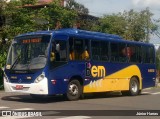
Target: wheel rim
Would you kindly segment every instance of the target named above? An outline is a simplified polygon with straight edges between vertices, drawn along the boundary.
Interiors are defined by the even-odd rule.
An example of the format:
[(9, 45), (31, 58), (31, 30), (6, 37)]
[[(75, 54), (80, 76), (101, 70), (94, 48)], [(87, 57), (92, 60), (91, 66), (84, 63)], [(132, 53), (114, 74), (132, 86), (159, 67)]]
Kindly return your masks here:
[(72, 96), (76, 96), (78, 93), (78, 86), (75, 84), (70, 84), (69, 87), (69, 92)]
[(137, 84), (134, 80), (131, 84), (131, 89), (135, 94), (137, 92), (138, 88)]

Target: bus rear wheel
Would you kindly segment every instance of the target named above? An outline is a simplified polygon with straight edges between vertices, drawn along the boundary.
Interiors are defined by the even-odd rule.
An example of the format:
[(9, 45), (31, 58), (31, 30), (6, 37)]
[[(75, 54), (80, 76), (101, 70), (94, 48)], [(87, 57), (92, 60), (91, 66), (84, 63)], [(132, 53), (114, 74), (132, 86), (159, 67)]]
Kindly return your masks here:
[(78, 100), (80, 97), (82, 93), (82, 87), (79, 81), (77, 80), (71, 80), (68, 85), (67, 93), (66, 96), (68, 100), (73, 101), (74, 100)]
[(139, 94), (140, 92), (138, 79), (136, 77), (132, 77), (130, 80), (129, 87), (129, 91), (122, 91), (122, 94), (125, 95), (135, 96)]

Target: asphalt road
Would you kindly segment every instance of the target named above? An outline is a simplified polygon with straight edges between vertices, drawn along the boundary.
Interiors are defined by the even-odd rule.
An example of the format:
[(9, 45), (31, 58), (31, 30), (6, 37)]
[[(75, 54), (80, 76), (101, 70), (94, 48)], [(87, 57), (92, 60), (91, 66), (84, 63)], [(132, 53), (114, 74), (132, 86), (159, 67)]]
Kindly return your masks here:
[[(17, 111), (31, 110), (35, 113), (38, 109), (42, 114), (43, 115), (51, 115), (53, 116), (32, 117), (19, 116), (15, 117), (0, 117), (0, 119), (11, 119), (22, 118), (35, 119), (44, 118), (49, 119), (47, 118), (58, 119), (104, 119), (108, 118), (121, 119), (127, 118), (134, 119), (144, 119), (148, 118), (149, 119), (153, 118), (154, 119), (158, 119), (160, 118), (160, 88), (153, 88), (149, 89), (143, 90), (141, 95), (137, 96), (123, 96), (119, 93), (106, 94), (100, 95), (87, 95), (83, 100), (73, 101), (68, 101), (62, 96), (50, 97), (42, 99), (34, 99), (29, 96), (31, 95), (16, 93), (5, 93), (4, 91), (0, 91), (0, 113), (5, 110), (10, 111), (19, 110)], [(146, 113), (145, 110), (151, 111), (151, 109), (155, 114), (158, 109), (159, 111), (157, 112), (159, 116), (120, 116), (123, 115), (128, 115), (133, 113), (134, 114), (132, 110), (139, 110), (143, 111), (143, 113)], [(68, 111), (61, 111), (63, 110), (70, 110)], [(107, 110), (113, 110), (111, 111), (105, 111)], [(111, 114), (111, 116), (105, 116)], [(126, 110), (127, 111), (120, 111), (122, 110)], [(157, 110), (155, 112), (152, 110)], [(117, 115), (116, 116), (112, 116), (113, 115)], [(140, 112), (138, 111), (135, 113)], [(74, 110), (79, 110), (77, 111)], [(90, 110), (95, 110), (93, 111)]]

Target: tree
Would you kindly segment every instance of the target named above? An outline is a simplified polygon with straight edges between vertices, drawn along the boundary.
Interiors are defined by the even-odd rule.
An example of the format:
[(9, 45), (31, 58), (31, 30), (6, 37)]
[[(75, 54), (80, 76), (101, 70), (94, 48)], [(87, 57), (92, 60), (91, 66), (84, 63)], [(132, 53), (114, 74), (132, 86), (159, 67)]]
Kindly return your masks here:
[[(59, 25), (64, 28), (72, 27), (77, 15), (77, 13), (73, 10), (68, 10), (68, 9), (61, 6), (61, 4), (60, 0), (54, 0), (53, 2), (49, 4), (49, 6), (42, 8), (38, 11), (37, 18), (41, 20), (39, 21), (47, 21), (48, 23), (48, 28), (53, 29), (54, 29), (58, 26), (56, 25)], [(43, 28), (46, 28), (46, 25), (44, 25)]]
[(74, 0), (67, 0), (66, 8), (74, 10), (78, 12), (79, 13), (88, 14), (89, 12), (88, 8), (87, 8), (83, 5), (78, 3)]
[[(61, 6), (61, 1), (59, 0), (55, 0), (45, 7), (45, 6), (41, 8), (35, 9), (34, 9), (31, 7), (27, 7), (27, 5), (25, 4), (35, 5), (37, 0), (28, 0), (26, 1), (22, 0), (16, 1), (18, 0), (12, 0), (11, 2), (7, 3), (3, 1), (0, 1), (0, 17), (3, 16), (5, 17), (5, 21), (1, 27), (0, 28), (0, 68), (4, 66), (7, 54), (8, 47), (14, 37), (18, 35), (23, 33), (35, 31), (40, 30), (47, 30), (49, 27), (51, 30), (56, 28), (57, 23), (61, 24), (61, 27), (71, 27), (73, 24), (77, 15), (73, 10), (69, 10)], [(5, 42), (7, 38), (9, 42), (5, 43)]]
[(114, 14), (110, 15), (106, 15), (101, 18), (100, 21), (100, 25), (96, 27), (93, 28), (97, 28), (93, 30), (104, 32), (107, 33), (116, 34), (121, 36), (126, 39), (138, 41), (142, 41), (149, 42), (149, 35), (154, 28), (155, 28), (155, 24), (152, 23), (151, 18), (153, 14), (150, 12), (148, 8), (146, 8), (146, 9), (139, 12), (137, 12), (133, 10), (127, 11), (129, 12), (125, 11), (122, 13)]
[(101, 20), (100, 18), (100, 24), (98, 32), (99, 31), (107, 33), (115, 34), (120, 35), (124, 34), (125, 29), (126, 25), (126, 22), (124, 18), (122, 18), (124, 17), (118, 14), (111, 14), (113, 15), (108, 15), (104, 16)]
[(39, 1), (37, 0), (20, 0), (22, 5), (22, 6), (27, 5), (33, 5), (37, 3)]
[(4, 15), (4, 10), (6, 6), (7, 5), (5, 1), (1, 0), (3, 1), (0, 1), (0, 74), (2, 74), (2, 72), (1, 68), (4, 66), (7, 55), (7, 52), (6, 52), (8, 48), (7, 45), (8, 47), (9, 43), (6, 43), (6, 38), (7, 34), (6, 31), (4, 31), (5, 20)]
[[(33, 7), (28, 7), (23, 3), (25, 3), (33, 5), (37, 3), (35, 2), (38, 0), (30, 0), (28, 1), (20, 0), (18, 1), (12, 1), (8, 3), (4, 11), (4, 13), (6, 20), (6, 24), (2, 28), (3, 33), (5, 33), (7, 38), (12, 39), (13, 39), (13, 37), (19, 34), (25, 33), (26, 32), (30, 32), (40, 30), (47, 30), (48, 28), (53, 29), (55, 28), (58, 21), (62, 24), (62, 27), (68, 27), (72, 26), (73, 23), (71, 23), (75, 20), (76, 14), (76, 12), (69, 10), (61, 6), (61, 0), (55, 0), (45, 7), (40, 8), (36, 9), (32, 8)], [(25, 5), (25, 7), (23, 6)]]
[(160, 70), (160, 46), (156, 52), (156, 69)]
[(129, 37), (130, 39), (138, 41), (140, 40), (141, 41), (149, 42), (149, 38), (150, 40), (149, 36), (150, 32), (154, 25), (151, 20), (152, 15), (153, 15), (149, 10), (149, 8), (146, 8), (146, 9), (139, 12), (133, 11), (135, 10), (129, 10), (131, 11), (127, 12), (126, 11), (122, 14), (127, 22), (127, 27), (125, 35), (127, 39), (128, 38), (127, 35), (128, 34), (130, 34), (131, 37)]

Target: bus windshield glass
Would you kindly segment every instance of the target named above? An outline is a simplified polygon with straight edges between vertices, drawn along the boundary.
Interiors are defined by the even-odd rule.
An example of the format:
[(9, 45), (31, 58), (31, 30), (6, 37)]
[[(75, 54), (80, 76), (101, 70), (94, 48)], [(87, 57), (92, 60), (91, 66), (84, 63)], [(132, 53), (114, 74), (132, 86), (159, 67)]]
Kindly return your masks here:
[(6, 69), (15, 70), (35, 70), (44, 68), (45, 64), (46, 65), (48, 49), (50, 39), (50, 35), (38, 35), (36, 36), (30, 36), (20, 37), (15, 39), (12, 44), (8, 55)]

